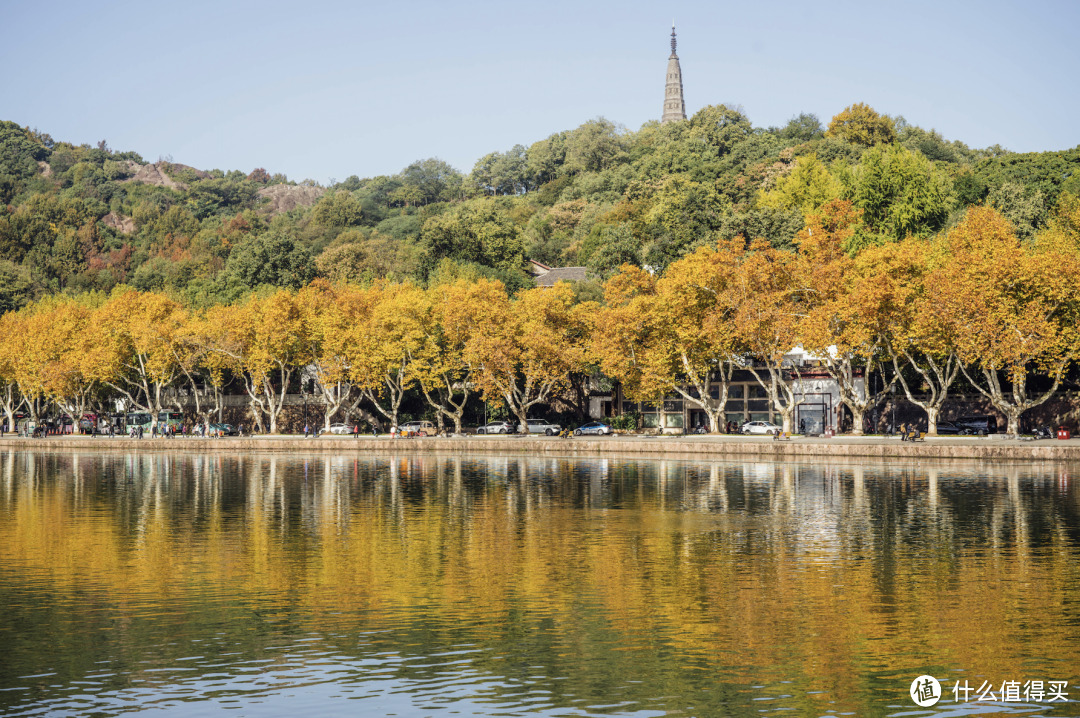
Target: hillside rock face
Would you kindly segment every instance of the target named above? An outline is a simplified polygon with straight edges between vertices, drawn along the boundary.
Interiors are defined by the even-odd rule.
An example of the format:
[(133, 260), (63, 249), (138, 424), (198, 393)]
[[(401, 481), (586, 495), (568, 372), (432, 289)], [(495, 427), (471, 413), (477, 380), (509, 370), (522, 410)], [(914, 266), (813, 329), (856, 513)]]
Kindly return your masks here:
[(132, 218), (114, 212), (110, 212), (101, 219), (104, 224), (126, 234), (132, 234), (135, 230), (135, 224)]
[[(172, 179), (164, 170), (169, 163), (161, 162), (145, 165), (141, 165), (129, 160), (127, 164), (127, 171), (133, 174), (120, 182), (141, 182), (148, 185), (159, 186), (182, 191), (188, 188), (186, 184)], [(191, 170), (201, 179), (208, 179), (212, 176), (205, 172), (182, 164), (172, 163), (171, 170), (174, 174), (186, 169)]]
[(268, 198), (268, 202), (259, 207), (259, 211), (268, 215), (273, 216), (300, 207), (306, 207), (314, 205), (325, 192), (325, 188), (302, 185), (288, 185), (280, 184), (262, 188), (257, 191), (257, 196)]

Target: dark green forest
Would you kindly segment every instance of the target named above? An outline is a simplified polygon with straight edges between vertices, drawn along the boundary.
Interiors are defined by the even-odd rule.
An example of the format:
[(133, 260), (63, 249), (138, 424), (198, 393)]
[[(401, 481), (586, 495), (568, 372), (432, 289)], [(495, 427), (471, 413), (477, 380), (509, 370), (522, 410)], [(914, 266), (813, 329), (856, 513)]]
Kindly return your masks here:
[(830, 199), (848, 199), (862, 214), (849, 251), (913, 236), (930, 238), (959, 222), (970, 205), (990, 204), (1011, 221), (1021, 237), (1031, 237), (1047, 221), (1062, 191), (1080, 194), (1080, 149), (1020, 154), (995, 145), (981, 150), (857, 103), (841, 111), (826, 124), (812, 114), (800, 113), (782, 127), (755, 127), (741, 109), (709, 105), (685, 121), (663, 125), (652, 120), (635, 132), (601, 117), (543, 139), (483, 156), (467, 174), (436, 158), (417, 160), (393, 176), (353, 177), (324, 187), (308, 179), (298, 183), (270, 170), (200, 170), (163, 158), (151, 163), (135, 152), (112, 150), (105, 141), (76, 145), (8, 120), (0, 123), (0, 312), (16, 309), (46, 294), (108, 290), (124, 283), (141, 290), (165, 292), (193, 308), (236, 301), (263, 286), (299, 288), (319, 276), (334, 281), (410, 280), (421, 285), (467, 277), (496, 277), (512, 291), (533, 285), (526, 268), (528, 258), (553, 266), (585, 266), (591, 279), (575, 285), (578, 297), (600, 299), (601, 281), (626, 262), (659, 271), (698, 246), (741, 235), (787, 249), (809, 215)]

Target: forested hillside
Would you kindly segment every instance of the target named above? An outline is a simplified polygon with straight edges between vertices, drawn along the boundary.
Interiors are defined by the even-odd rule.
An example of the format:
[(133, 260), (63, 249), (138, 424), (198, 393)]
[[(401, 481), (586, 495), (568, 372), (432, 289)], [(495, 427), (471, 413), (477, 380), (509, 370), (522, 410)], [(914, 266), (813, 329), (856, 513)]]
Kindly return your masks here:
[(601, 299), (600, 282), (626, 263), (658, 271), (698, 247), (736, 238), (763, 239), (777, 249), (789, 249), (810, 215), (831, 199), (847, 200), (860, 213), (846, 245), (849, 252), (910, 237), (927, 238), (957, 224), (971, 205), (991, 205), (1011, 222), (1020, 238), (1030, 238), (1048, 221), (1062, 191), (1080, 194), (1080, 149), (1017, 155), (997, 146), (979, 150), (859, 104), (843, 110), (825, 126), (815, 115), (799, 114), (783, 127), (755, 128), (741, 111), (720, 105), (706, 107), (686, 121), (663, 125), (650, 121), (634, 132), (601, 117), (535, 142), (487, 154), (466, 174), (435, 158), (416, 161), (394, 176), (352, 177), (325, 188), (310, 180), (298, 183), (266, 170), (198, 170), (165, 158), (151, 164), (136, 153), (113, 151), (106, 143), (75, 145), (9, 121), (0, 122), (0, 313), (50, 294), (108, 291), (121, 284), (162, 293), (196, 309), (239, 300), (261, 286), (299, 289), (317, 277), (363, 283), (373, 279), (410, 280), (422, 286), (468, 277), (499, 278), (512, 292), (532, 284), (523, 267), (528, 257), (555, 266), (587, 266), (595, 279), (573, 287), (578, 297)]

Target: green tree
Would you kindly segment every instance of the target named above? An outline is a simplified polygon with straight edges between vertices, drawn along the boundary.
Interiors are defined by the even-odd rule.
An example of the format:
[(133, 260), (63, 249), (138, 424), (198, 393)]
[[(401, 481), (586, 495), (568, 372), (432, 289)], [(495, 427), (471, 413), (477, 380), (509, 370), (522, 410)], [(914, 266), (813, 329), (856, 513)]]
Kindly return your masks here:
[(361, 224), (363, 217), (363, 210), (360, 203), (348, 191), (337, 191), (323, 196), (315, 206), (312, 213), (313, 220), (322, 225), (330, 227), (349, 227)]
[(913, 236), (928, 236), (942, 228), (954, 203), (951, 180), (944, 172), (935, 168), (925, 156), (897, 145), (873, 147), (865, 153), (859, 166), (840, 175), (843, 186), (842, 198), (852, 201), (854, 206), (863, 211), (863, 221), (868, 232), (895, 240)]
[(599, 172), (628, 160), (627, 149), (628, 141), (626, 128), (603, 117), (599, 117), (583, 124), (571, 133), (567, 143), (565, 165), (571, 172)]
[(826, 133), (827, 137), (837, 137), (851, 143), (869, 147), (884, 143), (889, 145), (897, 139), (893, 122), (888, 116), (882, 115), (866, 104), (856, 103), (848, 107), (832, 118)]
[(552, 133), (552, 135), (531, 145), (526, 154), (526, 162), (528, 174), (533, 177), (538, 185), (551, 182), (559, 177), (566, 160), (569, 132)]
[(450, 211), (427, 220), (423, 225), (422, 238), (430, 267), (445, 257), (461, 261), (474, 262), (501, 269), (519, 269), (524, 262), (524, 241), (521, 229), (516, 225), (507, 211), (499, 202), (489, 199), (477, 199), (464, 203)]
[(250, 236), (230, 254), (225, 272), (244, 286), (252, 288), (265, 285), (294, 289), (299, 289), (315, 277), (315, 265), (309, 250), (279, 230), (272, 230), (258, 236)]
[(732, 109), (722, 105), (703, 107), (690, 118), (689, 138), (705, 143), (714, 153), (722, 156), (728, 153), (737, 145), (750, 137), (753, 131), (751, 123), (739, 109)]
[(446, 162), (436, 157), (414, 161), (400, 173), (399, 177), (404, 186), (416, 188), (420, 193), (420, 203), (425, 204), (452, 199), (451, 193), (453, 189), (459, 186), (462, 178), (460, 172)]
[(777, 132), (778, 136), (786, 140), (801, 142), (807, 142), (824, 136), (825, 129), (817, 115), (810, 113), (801, 113), (791, 118), (785, 126)]

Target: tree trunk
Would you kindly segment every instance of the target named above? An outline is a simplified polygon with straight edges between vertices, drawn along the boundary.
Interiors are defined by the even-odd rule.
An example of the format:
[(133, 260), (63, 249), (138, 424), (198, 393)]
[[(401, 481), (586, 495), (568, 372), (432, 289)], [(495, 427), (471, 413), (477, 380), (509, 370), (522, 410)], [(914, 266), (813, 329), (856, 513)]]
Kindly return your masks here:
[[(324, 430), (329, 433), (332, 418), (348, 400), (353, 386), (340, 381), (327, 384), (317, 380), (317, 385), (319, 386), (325, 409), (324, 422)], [(348, 417), (344, 418), (348, 421)]]
[(905, 394), (910, 402), (924, 409), (927, 413), (928, 424), (927, 435), (937, 436), (937, 424), (940, 411), (948, 395), (948, 390), (959, 372), (959, 362), (954, 354), (949, 354), (944, 364), (939, 366), (932, 356), (925, 356), (930, 370), (925, 370), (907, 351), (903, 353), (908, 362), (920, 375), (930, 390), (930, 401), (924, 402), (915, 399), (899, 368), (895, 351), (891, 354), (896, 376), (904, 388)]
[(16, 403), (17, 392), (14, 383), (9, 383), (5, 385), (2, 395), (2, 406), (8, 431), (15, 431), (14, 413), (17, 407), (21, 402)]
[[(801, 377), (797, 369), (792, 365), (792, 371), (795, 375), (795, 380), (790, 386), (785, 383), (783, 377), (783, 360), (779, 362), (771, 361), (767, 363), (769, 374), (769, 383), (765, 382), (759, 374), (756, 368), (751, 365), (749, 369), (757, 381), (766, 391), (775, 411), (782, 417), (782, 431), (792, 434), (793, 424), (793, 415), (797, 406), (801, 405), (802, 400), (795, 402), (796, 386), (800, 387), (798, 394), (802, 395), (801, 384)], [(780, 399), (782, 393), (786, 401), (786, 407)]]
[(407, 385), (407, 380), (405, 376), (405, 368), (403, 364), (398, 369), (395, 375), (386, 375), (383, 382), (388, 394), (387, 405), (385, 409), (379, 399), (379, 393), (369, 389), (363, 389), (362, 393), (376, 408), (382, 414), (391, 422), (391, 426), (396, 427), (398, 423), (398, 414)]
[[(441, 433), (443, 426), (443, 416), (448, 417), (454, 421), (456, 434), (462, 433), (461, 424), (465, 405), (469, 396), (468, 383), (472, 373), (469, 373), (457, 384), (461, 386), (462, 397), (460, 402), (455, 403), (453, 399), (455, 384), (451, 377), (446, 374), (440, 376), (443, 386), (435, 388), (439, 398), (438, 403), (433, 399), (427, 386), (421, 380), (420, 384), (422, 392), (429, 405), (435, 409), (438, 420), (438, 425)], [(454, 407), (453, 412), (447, 407)]]
[(937, 436), (937, 426), (940, 409), (938, 406), (930, 405), (923, 408), (927, 411), (928, 422), (927, 435), (933, 436)]
[(854, 407), (845, 404), (852, 413), (853, 417), (852, 422), (852, 435), (864, 435), (865, 417), (864, 410), (860, 407)]
[(978, 391), (991, 400), (992, 405), (1006, 415), (1008, 422), (1007, 432), (1015, 435), (1019, 434), (1021, 414), (1026, 410), (1040, 405), (1045, 402), (1057, 391), (1066, 362), (1062, 362), (1054, 373), (1054, 381), (1050, 389), (1040, 397), (1028, 399), (1026, 384), (1027, 373), (1023, 371), (1013, 383), (1012, 402), (1006, 398), (1001, 386), (998, 369), (982, 367), (982, 372), (990, 391), (985, 390), (971, 378), (963, 364), (959, 366), (969, 381)]

